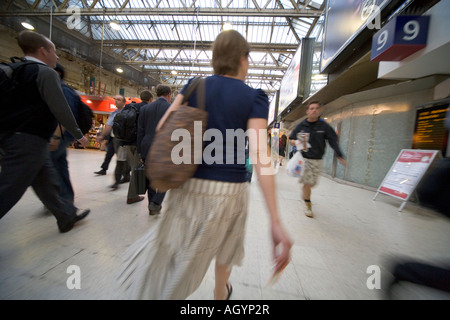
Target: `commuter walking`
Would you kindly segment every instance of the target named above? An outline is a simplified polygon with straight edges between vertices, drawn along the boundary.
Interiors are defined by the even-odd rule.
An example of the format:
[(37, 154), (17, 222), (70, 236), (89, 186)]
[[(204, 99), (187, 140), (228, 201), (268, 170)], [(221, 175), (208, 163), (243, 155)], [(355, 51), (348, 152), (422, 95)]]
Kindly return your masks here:
[[(113, 143), (115, 152), (117, 157), (114, 178), (114, 183), (110, 187), (114, 190), (118, 189), (119, 185), (123, 179), (129, 178), (129, 172), (130, 170), (128, 165), (127, 160), (126, 150), (120, 145), (118, 140), (114, 136), (112, 129), (113, 124), (115, 116), (122, 111), (125, 105), (126, 101), (125, 97), (121, 95), (117, 95), (113, 97), (115, 103), (116, 109), (109, 117), (103, 131), (97, 135), (96, 140), (97, 142), (101, 143), (105, 138), (109, 136), (113, 137)], [(99, 174), (103, 174), (97, 172), (94, 173)]]
[[(171, 99), (171, 89), (169, 86), (160, 84), (156, 88), (157, 99), (151, 103), (141, 107), (138, 120), (137, 143), (137, 152), (141, 162), (145, 164), (145, 159), (149, 151), (155, 135), (156, 126), (167, 110), (169, 108)], [(165, 192), (160, 193), (150, 187), (149, 181), (147, 181), (148, 206), (149, 214), (154, 215), (159, 214), (162, 207), (161, 205), (165, 196)]]
[(115, 153), (113, 138), (110, 133), (103, 138), (107, 141), (106, 144), (106, 152), (104, 160), (101, 165), (101, 169), (99, 171), (93, 172), (97, 175), (106, 175), (109, 167), (109, 165)]
[[(4, 155), (0, 161), (0, 218), (4, 216), (21, 198), (30, 185), (39, 198), (55, 217), (60, 232), (69, 232), (77, 222), (89, 215), (90, 209), (79, 210), (71, 202), (64, 199), (60, 196), (58, 178), (49, 153), (49, 141), (60, 140), (60, 136), (53, 135), (58, 122), (83, 146), (88, 145), (88, 140), (82, 133), (77, 124), (61, 88), (61, 81), (55, 70), (58, 58), (55, 46), (48, 38), (35, 32), (23, 31), (18, 34), (18, 45), (22, 50), (27, 61), (34, 62), (24, 66), (18, 80), (17, 92), (12, 92), (16, 107), (7, 109), (8, 115), (0, 114), (0, 147)], [(11, 120), (16, 116), (16, 121), (1, 121), (7, 117)]]
[[(138, 299), (185, 299), (198, 288), (211, 262), (215, 257), (215, 284), (214, 295), (215, 299), (229, 299), (232, 292), (232, 286), (228, 280), (233, 266), (241, 264), (244, 256), (243, 242), (248, 203), (248, 185), (245, 164), (245, 134), (241, 135), (242, 143), (233, 144), (233, 149), (222, 153), (222, 158), (212, 163), (204, 156), (194, 176), (179, 188), (169, 190), (167, 194), (161, 222), (156, 231), (151, 231), (130, 247), (130, 256), (122, 275)], [(276, 201), (274, 175), (269, 161), (264, 161), (268, 156), (265, 136), (269, 106), (267, 95), (260, 89), (255, 90), (245, 84), (249, 63), (249, 44), (237, 31), (230, 30), (220, 33), (214, 43), (212, 63), (215, 75), (205, 78), (206, 110), (209, 114), (207, 129), (213, 129), (216, 134), (221, 133), (223, 138), (223, 152), (227, 146), (227, 130), (263, 132), (263, 134), (250, 134), (251, 158), (255, 163), (258, 181), (262, 189), (270, 217), (273, 249), (275, 264), (275, 272), (281, 272), (289, 262), (291, 242), (281, 223)], [(188, 101), (189, 106), (198, 107), (195, 92)], [(183, 100), (184, 87), (171, 106), (175, 106)], [(205, 141), (205, 151), (208, 146), (213, 141)], [(169, 115), (174, 108), (170, 107), (165, 115)], [(260, 136), (264, 136), (263, 141), (257, 141)], [(226, 159), (241, 159), (232, 162)]]
[(347, 165), (343, 155), (338, 145), (336, 132), (324, 120), (320, 118), (321, 108), (320, 102), (313, 101), (308, 104), (307, 112), (307, 118), (298, 124), (291, 133), (289, 137), (291, 145), (296, 146), (302, 153), (304, 160), (304, 171), (300, 180), (303, 185), (302, 189), (303, 193), (303, 197), (305, 204), (305, 216), (312, 218), (313, 216), (311, 197), (311, 189), (317, 184), (322, 166), (322, 160), (326, 146), (326, 141), (333, 148), (337, 155), (338, 159), (342, 165)]
[[(382, 293), (385, 298), (393, 299), (398, 285), (407, 282), (422, 286), (439, 290), (443, 292), (450, 293), (450, 263), (447, 257), (440, 257), (441, 262), (436, 264), (429, 261), (421, 261), (412, 257), (397, 257), (389, 259), (391, 265), (388, 269), (392, 276), (385, 278), (389, 279), (383, 289)], [(416, 188), (416, 194), (420, 205), (436, 211), (442, 214), (447, 218), (450, 218), (450, 158), (445, 156), (433, 162), (433, 165)], [(446, 130), (450, 130), (450, 108), (446, 114), (446, 118), (444, 121), (444, 126)], [(434, 258), (435, 261), (439, 259)]]
[[(127, 199), (127, 204), (130, 204), (141, 201), (145, 198), (137, 194), (135, 178), (134, 169), (139, 165), (140, 161), (139, 155), (137, 149), (137, 133), (131, 141), (121, 141), (119, 142), (125, 149), (127, 153), (127, 158), (128, 164), (131, 169), (131, 177), (128, 190)], [(137, 109), (138, 119), (140, 118), (140, 111), (142, 107), (148, 104), (153, 101), (153, 96), (151, 92), (147, 90), (145, 90), (140, 93), (141, 103), (133, 103), (131, 106)], [(136, 122), (134, 123), (136, 132), (137, 132), (138, 123)], [(124, 107), (127, 108), (127, 106)]]
[(285, 133), (282, 133), (279, 139), (279, 147), (278, 151), (279, 155), (279, 161), (281, 167), (285, 156), (286, 152), (287, 141), (287, 137)]
[[(55, 136), (61, 136), (61, 139), (51, 139), (50, 145), (51, 157), (53, 163), (55, 167), (60, 185), (60, 196), (65, 199), (73, 203), (74, 203), (74, 192), (70, 178), (67, 157), (67, 147), (73, 143), (74, 137), (66, 130), (61, 131), (62, 128), (58, 126), (54, 135)], [(62, 89), (66, 99), (76, 120), (78, 120), (77, 117), (79, 108), (80, 98), (77, 93), (64, 82), (65, 72), (64, 67), (58, 63), (55, 69), (60, 76)]]

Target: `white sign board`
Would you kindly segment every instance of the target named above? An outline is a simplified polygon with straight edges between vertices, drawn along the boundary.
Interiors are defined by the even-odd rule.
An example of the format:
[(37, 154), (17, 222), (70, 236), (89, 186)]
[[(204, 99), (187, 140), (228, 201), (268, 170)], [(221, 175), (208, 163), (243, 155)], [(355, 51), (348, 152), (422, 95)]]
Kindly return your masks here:
[(279, 98), (278, 111), (278, 115), (280, 115), (298, 96), (299, 87), (300, 71), (302, 49), (302, 44), (300, 44), (284, 75), (280, 85)]
[(398, 211), (401, 211), (416, 187), (439, 151), (433, 150), (402, 149), (381, 184), (373, 200), (375, 200), (380, 192), (403, 200), (403, 202)]
[(275, 94), (272, 99), (269, 106), (268, 123), (268, 125), (272, 125), (271, 124), (275, 119), (275, 115), (276, 105), (277, 95)]

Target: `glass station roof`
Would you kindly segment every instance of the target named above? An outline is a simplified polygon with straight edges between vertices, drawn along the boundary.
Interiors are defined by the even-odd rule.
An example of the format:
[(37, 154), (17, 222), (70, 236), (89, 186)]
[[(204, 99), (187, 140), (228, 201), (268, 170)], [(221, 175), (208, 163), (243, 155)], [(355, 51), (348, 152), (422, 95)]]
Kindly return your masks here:
[(270, 94), (278, 90), (282, 77), (303, 37), (315, 37), (317, 42), (321, 42), (323, 20), (324, 0), (88, 0), (22, 0), (0, 10), (0, 14), (7, 12), (16, 16), (40, 16), (52, 14), (54, 20), (64, 23), (75, 22), (76, 26), (66, 32), (76, 33), (87, 39), (95, 46), (101, 47), (104, 53), (114, 56), (118, 66), (126, 66), (136, 69), (156, 81), (181, 87), (190, 78), (197, 75), (208, 75), (213, 73), (210, 63), (212, 57), (211, 46), (217, 35), (228, 26), (240, 32), (251, 45), (249, 74), (246, 82), (251, 86), (261, 88)]

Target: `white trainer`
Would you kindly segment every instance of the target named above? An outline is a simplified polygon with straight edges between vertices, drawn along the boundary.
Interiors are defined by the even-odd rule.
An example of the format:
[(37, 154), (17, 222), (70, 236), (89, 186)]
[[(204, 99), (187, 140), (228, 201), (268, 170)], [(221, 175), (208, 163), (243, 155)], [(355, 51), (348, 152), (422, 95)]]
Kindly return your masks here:
[(304, 212), (306, 216), (312, 218), (313, 216), (313, 214), (311, 202), (305, 202), (305, 210)]

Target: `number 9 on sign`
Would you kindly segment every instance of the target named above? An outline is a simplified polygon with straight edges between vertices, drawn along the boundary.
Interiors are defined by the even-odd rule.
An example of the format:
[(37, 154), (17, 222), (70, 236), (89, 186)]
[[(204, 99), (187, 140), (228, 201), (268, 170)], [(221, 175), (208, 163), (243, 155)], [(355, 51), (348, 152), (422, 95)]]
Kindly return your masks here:
[(388, 39), (389, 34), (388, 30), (383, 30), (385, 31), (381, 32), (377, 39), (377, 45), (378, 43), (377, 51), (381, 50), (386, 44)]
[(406, 35), (404, 37), (403, 35), (403, 40), (410, 41), (414, 40), (419, 35), (420, 29), (420, 25), (418, 21), (416, 20), (411, 20), (404, 25), (403, 30)]
[[(403, 30), (403, 31), (405, 35), (401, 38), (406, 41), (411, 41), (415, 39), (416, 39), (419, 34), (420, 30), (420, 26), (419, 22), (415, 20), (411, 20), (404, 25)], [(389, 36), (389, 30), (383, 30), (379, 35), (377, 39), (377, 51), (380, 51), (387, 44)]]

